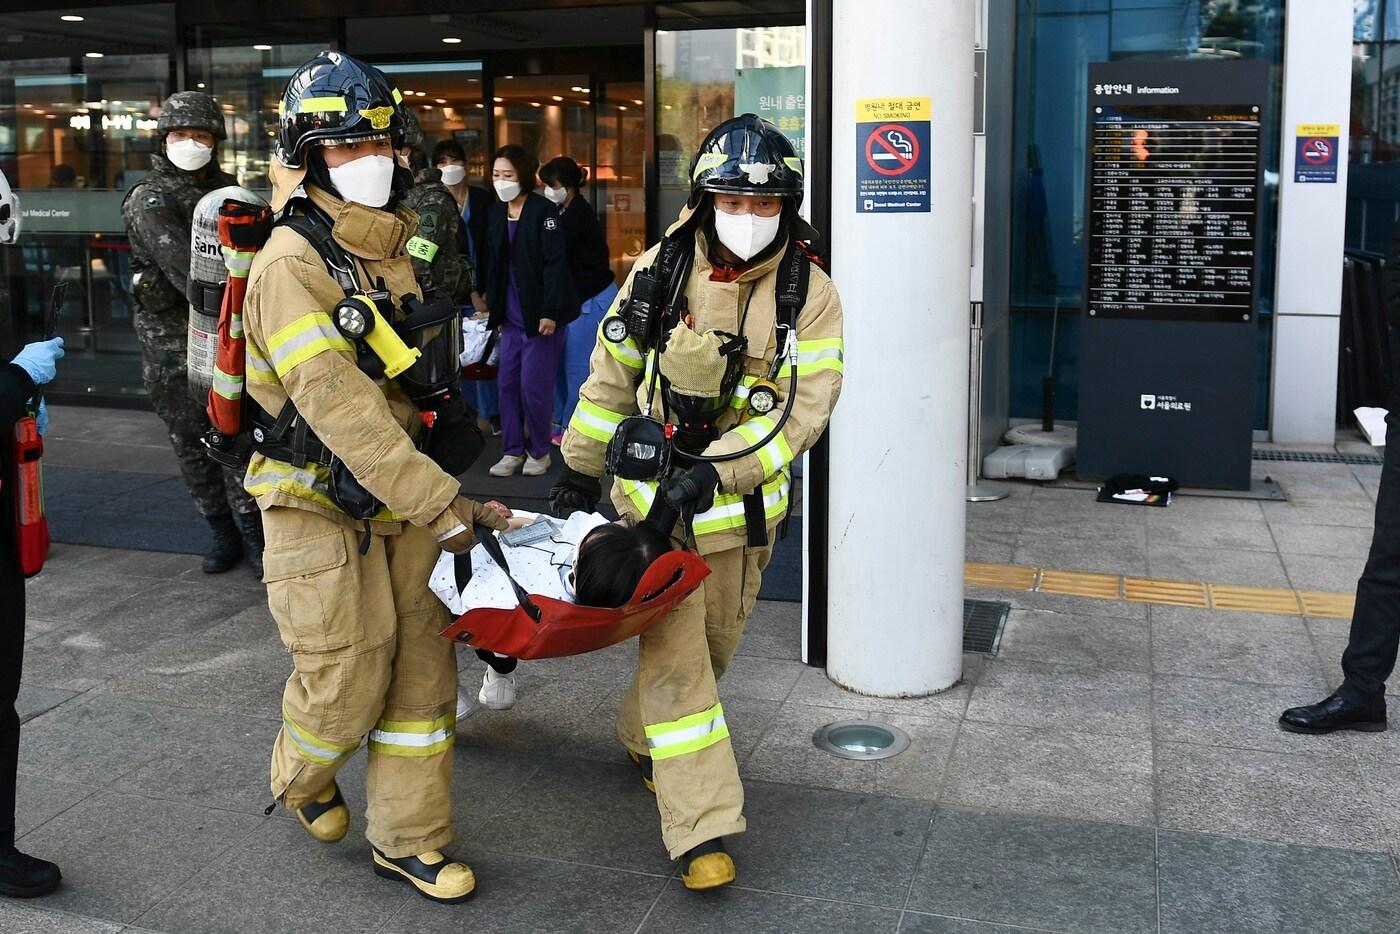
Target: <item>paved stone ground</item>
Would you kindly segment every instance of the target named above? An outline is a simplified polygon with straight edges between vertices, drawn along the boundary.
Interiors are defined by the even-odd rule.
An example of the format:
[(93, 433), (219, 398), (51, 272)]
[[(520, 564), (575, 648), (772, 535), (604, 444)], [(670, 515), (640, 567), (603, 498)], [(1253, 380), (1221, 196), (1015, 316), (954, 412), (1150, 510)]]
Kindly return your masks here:
[[(893, 702), (850, 695), (798, 660), (799, 614), (794, 604), (760, 604), (722, 691), (748, 793), (749, 833), (732, 841), (740, 884), (703, 897), (684, 891), (659, 844), (654, 806), (610, 734), (631, 659), (629, 647), (521, 667), (521, 700), (513, 712), (480, 712), (463, 725), (456, 752), (457, 842), (450, 849), (477, 869), (480, 895), (464, 906), (435, 906), (371, 874), (359, 832), (335, 847), (316, 844), (282, 811), (265, 818), (268, 747), (277, 728), (279, 687), (289, 671), (256, 580), (246, 572), (206, 579), (192, 556), (57, 545), (47, 570), (30, 584), (19, 818), (22, 847), (61, 862), (67, 883), (57, 895), (34, 903), (0, 902), (0, 932), (667, 932), (674, 931), (1139, 934), (1393, 934), (1400, 931), (1400, 733), (1300, 738), (1273, 725), (1282, 706), (1318, 699), (1336, 679), (1345, 622), (1173, 608), (1032, 594), (972, 593), (1014, 604), (998, 658), (967, 657), (965, 682), (938, 697)], [(968, 559), (1271, 586), (1350, 591), (1364, 559), (1378, 468), (1268, 463), (1290, 503), (1181, 498), (1167, 511), (1096, 505), (1090, 493), (1020, 485), (1011, 500), (969, 508)], [(833, 718), (881, 717), (911, 733), (912, 749), (886, 764), (839, 762), (812, 748), (811, 731)], [(132, 442), (134, 470), (164, 470), (156, 444)], [(363, 756), (343, 772), (352, 808), (364, 802)], [(57, 462), (89, 456), (55, 439)], [(480, 678), (474, 658), (463, 679)]]

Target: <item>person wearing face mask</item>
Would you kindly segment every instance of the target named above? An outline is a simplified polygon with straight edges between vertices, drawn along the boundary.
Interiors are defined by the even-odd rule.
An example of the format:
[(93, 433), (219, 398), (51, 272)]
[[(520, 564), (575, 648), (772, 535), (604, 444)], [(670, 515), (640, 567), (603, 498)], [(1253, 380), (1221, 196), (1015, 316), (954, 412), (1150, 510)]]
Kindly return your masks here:
[(663, 241), (639, 258), (599, 331), (591, 372), (561, 446), (564, 465), (551, 492), (551, 510), (557, 517), (592, 508), (600, 496), (600, 478), (609, 462), (635, 474), (638, 444), (610, 445), (614, 438), (661, 437), (637, 415), (651, 398), (651, 367), (659, 367), (659, 390), (649, 417), (665, 423), (675, 462), (669, 473), (648, 482), (615, 477), (611, 500), (620, 513), (637, 520), (660, 505), (694, 514), (674, 530), (677, 538), (691, 538), (712, 571), (699, 591), (639, 638), (638, 669), (618, 717), (617, 734), (658, 801), (663, 841), (673, 859), (682, 860), (681, 880), (693, 891), (732, 883), (737, 871), (722, 838), (744, 831), (743, 792), (716, 683), (733, 658), (792, 494), (791, 463), (822, 435), (840, 391), (843, 371), (842, 309), (835, 288), (801, 243), (817, 234), (798, 213), (803, 191), (802, 162), (785, 136), (769, 122), (747, 113), (722, 123), (705, 139), (691, 166), (692, 196)]
[(537, 163), (521, 146), (510, 144), (496, 150), (491, 174), (498, 199), (488, 212), (486, 297), (492, 327), (500, 328), (500, 358), (497, 382), (500, 400), (503, 457), (489, 472), (502, 478), (520, 472), (527, 476), (542, 476), (549, 470), (554, 386), (564, 329), (580, 312), (567, 260), (564, 228), (555, 204), (524, 186), (536, 178)]
[(409, 245), (415, 273), (422, 289), (443, 292), (458, 304), (466, 303), (472, 290), (473, 272), (469, 257), (460, 251), (462, 221), (453, 195), (443, 182), (443, 174), (439, 169), (426, 165), (422, 150), (424, 136), (419, 122), (410, 108), (404, 108), (405, 128), (397, 156), (401, 166), (414, 173), (412, 186), (403, 197), (403, 204), (418, 214), (419, 226)]
[(243, 313), (254, 453), (246, 480), (263, 513), (267, 544), (264, 558), (269, 607), (294, 668), (282, 699), (282, 725), (272, 752), (271, 793), (319, 842), (336, 843), (349, 832), (350, 812), (335, 776), (363, 742), (368, 748), (366, 827), (371, 865), (378, 876), (409, 884), (424, 897), (441, 902), (462, 902), (477, 884), (470, 868), (440, 852), (453, 837), (451, 787), (457, 679), (453, 645), (437, 635), (450, 619), (427, 585), (441, 549), (462, 554), (475, 545), (474, 527), (506, 528), (500, 514), (460, 495), (454, 451), (436, 447), (448, 408), (424, 408), (424, 399), (456, 387), (460, 311), (450, 300), (423, 295), (415, 279), (409, 250), (420, 219), (400, 202), (412, 179), (393, 158), (405, 126), (401, 95), (381, 72), (343, 53), (326, 50), (296, 70), (284, 92), (276, 151), (270, 169), (277, 224), (251, 264)]
[(609, 259), (610, 255), (603, 226), (590, 204), (579, 192), (588, 179), (588, 172), (567, 156), (559, 156), (542, 166), (539, 175), (545, 185), (544, 196), (558, 205), (564, 228), (569, 268), (581, 305), (579, 317), (566, 328), (560, 365), (556, 380), (555, 421), (560, 426), (568, 425), (577, 404), (579, 391), (589, 372), (589, 360), (601, 320), (617, 295), (617, 287)]
[(262, 532), (256, 505), (243, 488), (241, 474), (224, 468), (209, 458), (201, 439), (211, 427), (204, 406), (193, 399), (187, 384), (188, 298), (191, 231), (194, 208), (205, 193), (237, 182), (218, 167), (217, 146), (226, 136), (223, 113), (213, 97), (198, 91), (175, 92), (164, 103), (156, 125), (161, 150), (151, 155), (152, 171), (129, 190), (120, 208), (131, 247), (131, 295), (136, 305), (134, 323), (141, 347), (143, 381), (154, 409), (166, 425), (188, 490), (213, 532), (213, 546), (202, 566), (206, 573), (224, 573), (245, 559), (261, 573)]

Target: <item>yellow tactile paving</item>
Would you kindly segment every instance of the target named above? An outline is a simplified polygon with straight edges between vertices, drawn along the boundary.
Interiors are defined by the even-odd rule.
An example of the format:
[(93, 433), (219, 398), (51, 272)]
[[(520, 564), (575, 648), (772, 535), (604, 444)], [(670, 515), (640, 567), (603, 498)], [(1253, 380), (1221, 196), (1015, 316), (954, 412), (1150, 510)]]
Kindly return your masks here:
[(1237, 612), (1349, 619), (1354, 608), (1354, 594), (1349, 594), (1158, 579), (1016, 565), (975, 563), (965, 564), (965, 583), (969, 586), (987, 589), (1042, 593), (1096, 599), (1124, 600), (1149, 604), (1207, 608)]

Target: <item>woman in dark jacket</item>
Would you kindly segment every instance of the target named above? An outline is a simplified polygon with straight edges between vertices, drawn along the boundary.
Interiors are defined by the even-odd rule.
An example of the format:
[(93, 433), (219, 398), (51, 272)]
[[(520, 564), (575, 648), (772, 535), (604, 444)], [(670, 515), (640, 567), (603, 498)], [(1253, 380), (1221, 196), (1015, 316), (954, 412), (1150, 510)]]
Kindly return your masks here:
[(565, 233), (568, 261), (577, 296), (581, 304), (579, 316), (566, 330), (556, 388), (555, 421), (562, 428), (568, 425), (578, 401), (580, 389), (589, 372), (589, 361), (601, 322), (618, 293), (603, 225), (589, 203), (579, 192), (589, 176), (574, 160), (566, 156), (558, 156), (540, 169), (540, 178), (546, 184), (544, 195), (558, 206)]
[(503, 145), (495, 154), (491, 177), (499, 199), (488, 212), (486, 297), (491, 325), (501, 330), (498, 382), (504, 456), (489, 472), (495, 476), (508, 476), (522, 470), (527, 477), (545, 475), (550, 465), (550, 427), (556, 370), (563, 339), (562, 329), (578, 317), (579, 310), (567, 262), (563, 227), (554, 204), (526, 187), (533, 184), (538, 164), (520, 145)]

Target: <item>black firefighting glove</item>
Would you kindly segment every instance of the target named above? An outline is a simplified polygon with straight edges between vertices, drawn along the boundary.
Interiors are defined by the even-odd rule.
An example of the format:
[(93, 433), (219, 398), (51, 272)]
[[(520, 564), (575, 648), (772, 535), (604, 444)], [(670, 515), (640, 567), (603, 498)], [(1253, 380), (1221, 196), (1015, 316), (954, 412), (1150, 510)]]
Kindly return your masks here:
[(587, 476), (571, 468), (565, 462), (549, 492), (550, 513), (556, 518), (566, 519), (575, 512), (593, 510), (601, 497), (601, 484), (599, 478)]
[(719, 486), (719, 476), (713, 465), (706, 462), (697, 462), (693, 466), (677, 471), (659, 484), (657, 500), (665, 500), (670, 507), (687, 514), (699, 514), (710, 509)]

